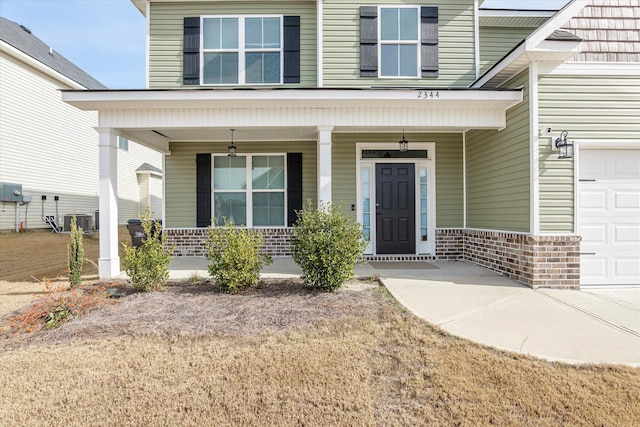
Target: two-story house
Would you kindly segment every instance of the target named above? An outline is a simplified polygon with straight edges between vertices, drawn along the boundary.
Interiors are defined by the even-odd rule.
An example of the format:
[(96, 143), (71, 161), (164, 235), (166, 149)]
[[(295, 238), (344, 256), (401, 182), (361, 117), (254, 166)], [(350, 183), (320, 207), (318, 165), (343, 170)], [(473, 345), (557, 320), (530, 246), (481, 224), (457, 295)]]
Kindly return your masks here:
[[(61, 101), (60, 90), (106, 90), (105, 86), (70, 61), (31, 32), (28, 27), (0, 16), (0, 187), (3, 191), (0, 198), (0, 231), (56, 227), (63, 229), (70, 224), (69, 218), (74, 213), (89, 220), (80, 224), (87, 229), (100, 225), (98, 193), (98, 137), (94, 128), (98, 122), (98, 114), (93, 111), (81, 111)], [(119, 213), (115, 223), (126, 224), (128, 219), (139, 217), (141, 212), (148, 208), (158, 216), (162, 216), (162, 203), (161, 154), (120, 136), (116, 142), (120, 167), (113, 174), (117, 186)]]
[[(640, 151), (638, 43), (629, 47), (628, 57), (606, 56), (620, 36), (615, 32), (590, 31), (593, 25), (607, 25), (620, 13), (635, 26), (638, 6), (616, 6), (607, 1), (573, 0), (560, 11), (483, 10), (481, 1), (370, 1), (306, 0), (257, 1), (133, 0), (148, 22), (148, 88), (134, 91), (65, 91), (62, 99), (80, 109), (99, 111), (102, 222), (100, 276), (107, 277), (120, 274), (115, 231), (117, 208), (114, 176), (118, 135), (129, 137), (163, 152), (165, 225), (178, 255), (202, 256), (207, 225), (224, 217), (264, 232), (267, 250), (273, 255), (288, 255), (292, 226), (305, 201), (338, 203), (363, 225), (369, 244), (364, 255), (377, 260), (462, 260), (486, 266), (532, 286), (577, 287), (582, 283), (636, 283), (640, 281), (637, 169)], [(626, 211), (600, 227), (624, 230), (602, 250), (580, 248), (581, 236), (594, 237), (594, 223), (607, 215), (592, 215), (597, 197), (579, 181), (579, 168), (620, 180), (601, 191), (618, 195)], [(588, 45), (607, 57), (579, 56), (589, 36), (599, 39)], [(612, 170), (594, 171), (602, 158), (611, 156)], [(597, 261), (580, 252), (596, 253)]]

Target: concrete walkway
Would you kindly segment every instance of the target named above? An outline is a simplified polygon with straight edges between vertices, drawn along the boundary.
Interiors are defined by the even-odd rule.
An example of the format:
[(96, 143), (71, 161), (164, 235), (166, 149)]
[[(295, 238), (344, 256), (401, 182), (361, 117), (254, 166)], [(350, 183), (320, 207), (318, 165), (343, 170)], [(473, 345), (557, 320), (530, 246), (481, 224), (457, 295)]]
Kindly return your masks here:
[[(378, 277), (396, 299), (416, 315), (457, 336), (494, 347), (539, 357), (548, 360), (575, 363), (611, 363), (640, 367), (640, 288), (595, 289), (589, 288), (579, 291), (543, 289), (535, 290), (483, 268), (462, 262), (444, 262), (440, 263), (368, 263), (356, 268), (356, 277)], [(170, 267), (171, 278), (188, 278), (196, 274), (208, 278), (207, 260), (203, 258), (175, 258)], [(273, 264), (264, 268), (261, 274), (265, 277), (297, 277), (302, 273), (291, 258), (275, 258)]]

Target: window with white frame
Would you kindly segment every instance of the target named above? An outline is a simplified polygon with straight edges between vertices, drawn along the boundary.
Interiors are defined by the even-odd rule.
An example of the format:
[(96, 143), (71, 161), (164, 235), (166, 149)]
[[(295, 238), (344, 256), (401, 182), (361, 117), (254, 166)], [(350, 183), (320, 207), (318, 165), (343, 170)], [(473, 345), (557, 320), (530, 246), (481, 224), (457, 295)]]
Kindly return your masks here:
[(202, 80), (204, 84), (216, 85), (239, 84), (282, 84), (282, 76), (283, 45), (282, 16), (215, 16), (202, 18)]
[(213, 214), (218, 225), (224, 223), (224, 218), (236, 224), (256, 227), (265, 226), (285, 226), (286, 216), (285, 159), (285, 155), (249, 155), (232, 157), (215, 155), (213, 165)]
[(129, 140), (121, 136), (118, 136), (118, 148), (125, 151), (128, 151), (129, 147)]
[(380, 77), (417, 77), (419, 73), (420, 56), (419, 7), (380, 7), (380, 38), (379, 42), (380, 56)]

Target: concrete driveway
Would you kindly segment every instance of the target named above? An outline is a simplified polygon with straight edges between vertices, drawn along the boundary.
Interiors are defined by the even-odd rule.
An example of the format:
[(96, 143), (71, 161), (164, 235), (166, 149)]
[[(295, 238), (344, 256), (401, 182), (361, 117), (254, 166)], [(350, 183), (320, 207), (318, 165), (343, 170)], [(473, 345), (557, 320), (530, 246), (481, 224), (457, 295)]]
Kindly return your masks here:
[[(607, 363), (640, 366), (640, 288), (613, 288), (573, 290), (533, 289), (486, 269), (470, 264), (459, 262), (419, 263), (377, 263), (371, 262), (357, 267), (356, 276), (363, 277), (377, 276), (395, 298), (416, 315), (455, 335), (486, 345), (555, 361), (575, 363)], [(170, 267), (172, 278), (184, 278), (194, 274), (207, 277), (207, 261), (203, 258), (175, 258)], [(264, 268), (262, 274), (266, 277), (287, 277), (298, 276), (302, 273), (291, 258), (275, 258), (273, 264)]]

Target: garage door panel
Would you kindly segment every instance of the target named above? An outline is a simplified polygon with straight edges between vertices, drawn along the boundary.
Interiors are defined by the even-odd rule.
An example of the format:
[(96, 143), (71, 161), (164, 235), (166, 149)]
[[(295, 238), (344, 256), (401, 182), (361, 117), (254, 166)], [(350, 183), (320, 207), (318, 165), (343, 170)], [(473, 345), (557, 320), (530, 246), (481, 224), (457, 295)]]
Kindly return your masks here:
[(640, 191), (614, 191), (614, 201), (615, 199), (614, 207), (617, 209), (640, 209)]
[(640, 150), (580, 150), (578, 201), (578, 232), (582, 236), (581, 251), (581, 284), (640, 284)]
[(581, 227), (581, 231), (582, 239), (583, 244), (587, 243), (590, 244), (606, 244), (606, 240), (607, 229), (606, 225), (602, 224), (603, 225), (593, 225), (585, 226)]
[(624, 155), (614, 156), (614, 168), (612, 172), (612, 176), (619, 178), (640, 178), (640, 150), (623, 150), (625, 151)]
[(595, 255), (590, 255), (586, 256), (583, 256), (581, 262), (581, 275), (585, 275), (592, 279), (596, 281), (591, 281), (590, 284), (597, 283), (597, 280), (601, 282), (605, 280), (607, 276), (607, 259), (604, 257), (599, 257)]
[(615, 266), (614, 271), (616, 275), (629, 278), (638, 277), (640, 274), (640, 260), (633, 258), (619, 258), (615, 260), (614, 265)]
[(607, 207), (607, 195), (605, 190), (597, 190), (589, 189), (591, 190), (581, 191), (580, 196), (579, 205), (581, 209), (590, 210), (594, 210), (605, 211)]
[[(640, 225), (620, 225), (614, 226), (615, 234), (615, 243), (622, 243), (627, 244), (632, 243), (636, 243), (640, 244)], [(633, 249), (632, 247), (628, 249)]]

